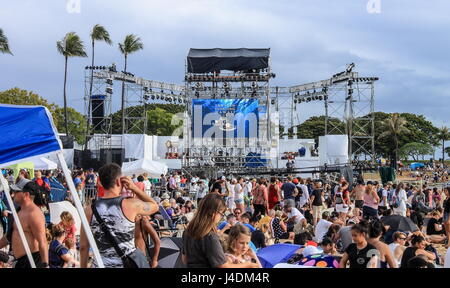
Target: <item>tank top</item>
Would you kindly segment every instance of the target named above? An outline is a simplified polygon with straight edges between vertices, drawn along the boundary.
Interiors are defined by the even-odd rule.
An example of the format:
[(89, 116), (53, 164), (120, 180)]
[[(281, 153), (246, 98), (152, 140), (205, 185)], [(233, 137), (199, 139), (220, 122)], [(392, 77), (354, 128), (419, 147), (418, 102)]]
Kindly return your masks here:
[(376, 201), (374, 199), (370, 194), (364, 193), (363, 197), (364, 201), (364, 206), (366, 206), (370, 207), (374, 209), (378, 209), (378, 204), (374, 202)]
[(408, 261), (412, 258), (416, 256), (416, 251), (419, 249), (416, 247), (407, 247), (404, 252), (401, 260), (401, 264), (400, 268), (407, 268)]
[[(122, 206), (121, 205), (124, 198), (119, 196), (114, 198), (101, 198), (96, 200), (95, 204), (97, 211), (111, 233), (115, 238), (124, 254), (127, 255), (135, 251), (135, 239), (134, 237), (135, 223), (127, 219), (122, 210)], [(100, 227), (99, 224), (94, 215), (93, 214), (90, 225), (93, 235), (96, 242), (105, 267), (110, 268), (122, 268), (123, 264), (122, 260), (117, 254), (112, 245)], [(95, 260), (93, 265), (97, 266)]]

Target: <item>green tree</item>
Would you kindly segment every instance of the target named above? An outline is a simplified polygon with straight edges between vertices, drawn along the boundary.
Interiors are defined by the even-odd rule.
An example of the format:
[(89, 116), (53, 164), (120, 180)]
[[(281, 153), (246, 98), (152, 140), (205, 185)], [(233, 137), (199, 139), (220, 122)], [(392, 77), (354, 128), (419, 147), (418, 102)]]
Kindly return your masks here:
[(416, 142), (412, 142), (405, 145), (399, 149), (399, 157), (402, 158), (407, 159), (408, 157), (412, 157), (414, 161), (418, 161), (419, 160), (419, 156), (422, 156), (422, 158), (426, 155), (432, 154), (433, 152), (433, 147), (429, 144), (420, 143)]
[[(124, 56), (124, 72), (127, 72), (127, 65), (128, 55), (143, 49), (143, 43), (142, 43), (140, 38), (135, 35), (131, 34), (126, 36), (124, 41), (123, 43), (119, 43), (119, 48), (121, 52)], [(122, 81), (121, 105), (122, 119), (122, 134), (126, 133), (125, 132), (125, 109), (124, 111), (125, 103), (125, 81)]]
[(4, 54), (8, 54), (13, 55), (11, 51), (10, 50), (9, 46), (9, 42), (6, 36), (1, 28), (0, 29), (0, 52)]
[(436, 138), (440, 141), (442, 141), (442, 161), (444, 164), (445, 156), (445, 141), (446, 141), (450, 140), (450, 131), (448, 127), (444, 127), (440, 128), (436, 136)]
[(405, 127), (406, 123), (406, 119), (402, 117), (397, 113), (393, 113), (390, 118), (386, 119), (382, 122), (382, 126), (384, 131), (377, 137), (380, 138), (389, 138), (393, 140), (394, 146), (395, 147), (393, 155), (395, 156), (395, 160), (397, 161), (398, 159), (399, 141), (399, 137), (401, 134), (411, 132)]
[(64, 113), (65, 131), (67, 136), (69, 131), (68, 126), (68, 122), (67, 99), (66, 87), (67, 81), (67, 75), (68, 57), (87, 57), (82, 40), (79, 37), (75, 32), (68, 32), (62, 41), (57, 41), (57, 49), (65, 58), (65, 63), (64, 86)]
[(147, 130), (148, 128), (147, 134), (152, 135), (165, 136), (172, 135), (177, 128), (181, 127), (184, 123), (173, 118), (175, 114), (166, 111), (160, 108), (156, 108), (147, 112), (148, 120)]
[[(327, 117), (323, 116), (315, 116), (311, 117), (299, 125), (297, 127), (297, 137), (303, 139), (315, 139), (316, 143), (318, 143), (319, 136), (325, 136), (325, 118)], [(340, 120), (336, 118), (331, 118), (330, 121), (331, 124), (336, 127), (339, 127), (339, 130), (345, 131), (345, 124)], [(288, 128), (289, 136), (293, 134)], [(283, 132), (280, 126), (280, 136)]]
[[(31, 91), (23, 90), (18, 88), (14, 88), (4, 91), (0, 92), (0, 103), (10, 104), (17, 105), (36, 105), (45, 106), (49, 110), (52, 115), (53, 120), (56, 127), (58, 131), (64, 131), (64, 109), (53, 103), (50, 103), (45, 99), (36, 94)], [(74, 136), (75, 140), (82, 145), (84, 142), (85, 121), (84, 116), (75, 110), (69, 107), (68, 112), (70, 121), (69, 122), (69, 133)]]
[[(92, 49), (92, 57), (91, 66), (95, 66), (95, 41), (103, 41), (112, 46), (112, 42), (110, 38), (109, 32), (102, 26), (98, 24), (97, 24), (93, 27), (90, 37), (91, 35)], [(93, 69), (91, 70), (90, 81), (89, 95), (88, 108), (88, 113), (91, 113), (91, 103), (93, 84)], [(88, 121), (86, 124), (86, 128), (89, 129), (89, 124)], [(89, 133), (89, 131), (87, 131), (86, 136), (86, 138)], [(87, 122), (89, 118), (87, 116)]]
[(445, 151), (450, 158), (450, 147), (446, 147), (445, 150)]

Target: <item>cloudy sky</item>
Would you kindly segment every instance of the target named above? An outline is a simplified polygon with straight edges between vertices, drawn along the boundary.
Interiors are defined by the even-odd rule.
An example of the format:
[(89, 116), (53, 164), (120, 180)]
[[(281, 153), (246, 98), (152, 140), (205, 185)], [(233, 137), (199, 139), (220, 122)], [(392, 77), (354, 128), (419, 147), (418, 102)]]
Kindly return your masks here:
[[(108, 65), (115, 61), (120, 69), (124, 63), (117, 45), (128, 33), (136, 34), (142, 38), (145, 49), (129, 57), (129, 71), (144, 78), (181, 84), (184, 77), (185, 61), (189, 48), (231, 48), (242, 47), (259, 48), (270, 47), (272, 67), (277, 76), (273, 81), (273, 85), (288, 86), (326, 79), (345, 68), (345, 64), (354, 62), (361, 76), (378, 76), (380, 80), (376, 86), (376, 111), (411, 112), (425, 115), (437, 125), (450, 125), (447, 119), (450, 93), (450, 72), (447, 68), (450, 61), (450, 38), (448, 34), (450, 26), (450, 0), (421, 1), (417, 0), (381, 0), (381, 13), (369, 14), (367, 8), (368, 0), (170, 0), (88, 0), (81, 0), (80, 13), (69, 13), (66, 3), (73, 0), (22, 0), (14, 1), (0, 0), (0, 24), (9, 39), (14, 56), (0, 55), (0, 91), (16, 87), (33, 91), (55, 103), (62, 105), (64, 58), (56, 51), (56, 41), (62, 39), (67, 32), (76, 31), (85, 42), (88, 54), (90, 54), (89, 35), (92, 26), (99, 23), (108, 29), (115, 44), (111, 47), (102, 43), (97, 45), (96, 65)], [(68, 95), (70, 105), (83, 113), (84, 67), (91, 62), (88, 58), (72, 58), (69, 63)], [(301, 119), (313, 113), (323, 114), (320, 105), (312, 105), (312, 109), (303, 106), (307, 112), (301, 114)]]

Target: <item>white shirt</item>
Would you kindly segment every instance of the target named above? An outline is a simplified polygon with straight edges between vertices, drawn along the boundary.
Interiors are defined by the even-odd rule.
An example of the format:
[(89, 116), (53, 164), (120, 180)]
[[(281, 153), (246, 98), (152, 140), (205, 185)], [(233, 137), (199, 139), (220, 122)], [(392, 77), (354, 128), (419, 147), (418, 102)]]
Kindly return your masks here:
[(249, 197), (251, 194), (252, 188), (252, 184), (253, 183), (249, 182), (245, 184), (244, 185), (244, 196), (245, 196)]
[(382, 191), (382, 199), (380, 199), (380, 202), (379, 206), (384, 206), (382, 207), (388, 206), (386, 202), (385, 204), (383, 199), (385, 196), (387, 200), (388, 192), (388, 191), (384, 189)]
[(237, 183), (234, 188), (234, 200), (243, 199), (244, 197), (244, 195), (242, 187), (239, 183)]
[(297, 186), (302, 190), (303, 193), (301, 197), (300, 198), (300, 207), (302, 207), (307, 203), (308, 203), (309, 198), (309, 194), (307, 186), (305, 184), (301, 184)]
[(317, 223), (315, 230), (315, 239), (318, 243), (322, 242), (323, 238), (328, 231), (329, 228), (332, 224), (333, 223), (323, 219), (319, 219), (321, 220)]
[(406, 200), (407, 202), (407, 196), (405, 190), (401, 189), (403, 190), (400, 190), (397, 196), (398, 198), (399, 196), (400, 206), (398, 208), (394, 208), (394, 211), (407, 211)]
[(296, 224), (300, 223), (302, 219), (306, 219), (305, 218), (301, 212), (298, 209), (294, 207), (292, 207), (291, 212), (290, 211), (287, 215), (289, 219), (293, 217), (297, 217), (295, 219), (295, 224)]
[(149, 195), (151, 195), (151, 188), (152, 186), (150, 181), (148, 180), (144, 180), (143, 182), (145, 186), (145, 192)]

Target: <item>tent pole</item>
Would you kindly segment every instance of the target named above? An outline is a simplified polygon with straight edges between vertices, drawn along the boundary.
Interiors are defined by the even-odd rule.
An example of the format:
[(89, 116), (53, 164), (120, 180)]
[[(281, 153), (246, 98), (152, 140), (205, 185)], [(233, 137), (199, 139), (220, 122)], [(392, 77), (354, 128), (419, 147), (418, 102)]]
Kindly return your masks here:
[(62, 151), (57, 151), (57, 156), (62, 168), (70, 191), (74, 191), (71, 194), (77, 210), (79, 214), (81, 220), (82, 228), (85, 232), (89, 243), (94, 255), (97, 264), (99, 268), (104, 268), (104, 265), (98, 249), (97, 245), (95, 241), (86, 216), (81, 202), (79, 198), (71, 175), (66, 162), (62, 153)]
[(9, 205), (13, 215), (14, 221), (16, 225), (18, 231), (28, 259), (32, 268), (36, 268), (36, 266), (33, 258), (27, 241), (20, 221), (16, 210), (13, 201), (9, 192), (10, 192), (9, 186), (8, 183), (4, 177), (2, 173), (0, 173), (0, 178), (1, 184), (3, 187)]

